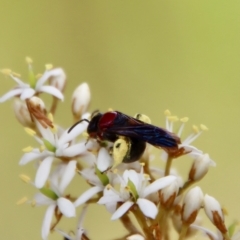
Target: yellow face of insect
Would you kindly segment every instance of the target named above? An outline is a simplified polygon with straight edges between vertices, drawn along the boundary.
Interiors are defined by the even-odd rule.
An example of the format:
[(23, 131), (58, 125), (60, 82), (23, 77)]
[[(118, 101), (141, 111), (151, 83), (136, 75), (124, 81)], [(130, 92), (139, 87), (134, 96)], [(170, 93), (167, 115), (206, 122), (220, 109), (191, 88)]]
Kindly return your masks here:
[(129, 153), (131, 148), (131, 144), (129, 140), (128, 139), (124, 137), (120, 137), (119, 139), (115, 141), (113, 147), (112, 154), (114, 161), (114, 166), (116, 166), (121, 163), (125, 160), (129, 158)]

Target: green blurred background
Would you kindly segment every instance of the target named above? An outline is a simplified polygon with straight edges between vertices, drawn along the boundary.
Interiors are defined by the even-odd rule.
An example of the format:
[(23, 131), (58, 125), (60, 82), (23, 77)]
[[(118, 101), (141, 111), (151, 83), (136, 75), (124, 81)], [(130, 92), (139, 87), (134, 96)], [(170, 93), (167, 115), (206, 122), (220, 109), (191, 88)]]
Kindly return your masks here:
[[(99, 109), (103, 111), (110, 107), (131, 115), (140, 112), (149, 115), (155, 125), (165, 126), (163, 111), (167, 108), (180, 117), (187, 116), (191, 119), (186, 128), (189, 132), (192, 124), (206, 123), (210, 130), (195, 142), (195, 146), (208, 153), (217, 163), (217, 168), (212, 168), (200, 184), (204, 192), (216, 197), (228, 211), (227, 223), (231, 223), (234, 219), (240, 219), (240, 188), (239, 184), (240, 156), (239, 138), (240, 128), (240, 93), (240, 0), (164, 1), (117, 0), (105, 1), (45, 1), (15, 1), (0, 0), (0, 68), (10, 68), (26, 77), (27, 67), (24, 60), (27, 55), (33, 58), (35, 72), (43, 72), (46, 62), (65, 68), (68, 78), (65, 101), (59, 108), (56, 118), (58, 122), (64, 126), (72, 125), (72, 118), (70, 109), (72, 92), (77, 85), (84, 81), (88, 82), (91, 88), (92, 96), (91, 110)], [(21, 172), (33, 175), (32, 166), (19, 167), (18, 162), (22, 154), (21, 149), (34, 143), (24, 132), (21, 126), (15, 121), (12, 109), (12, 100), (0, 106), (1, 157), (0, 180), (1, 197), (0, 214), (0, 234), (2, 239), (40, 239), (40, 228), (45, 210), (44, 207), (32, 209), (29, 205), (16, 206), (15, 202), (23, 196), (31, 197), (35, 192), (31, 187), (23, 184), (18, 177)], [(85, 225), (92, 239), (106, 240), (126, 233), (119, 223), (109, 221), (110, 217), (102, 205), (95, 208), (89, 207)], [(185, 161), (175, 160), (174, 165), (186, 177), (191, 162), (187, 157)], [(1, 76), (0, 96), (14, 85), (12, 81)], [(65, 230), (75, 229), (75, 221), (68, 221), (61, 227)], [(56, 233), (49, 239), (62, 239)]]

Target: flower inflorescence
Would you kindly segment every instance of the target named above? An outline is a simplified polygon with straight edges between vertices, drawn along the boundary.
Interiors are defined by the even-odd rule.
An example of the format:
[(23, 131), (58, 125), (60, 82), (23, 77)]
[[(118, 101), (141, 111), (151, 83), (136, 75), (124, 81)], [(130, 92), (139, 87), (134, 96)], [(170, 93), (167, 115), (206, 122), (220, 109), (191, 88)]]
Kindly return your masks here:
[[(66, 83), (66, 75), (62, 68), (54, 68), (50, 65), (46, 65), (46, 71), (39, 77), (34, 75), (31, 58), (26, 58), (29, 69), (29, 78), (27, 84), (20, 80), (19, 75), (8, 69), (3, 69), (2, 73), (13, 79), (18, 84), (0, 98), (0, 102), (4, 102), (9, 99), (14, 97), (14, 112), (17, 119), (25, 129), (26, 132), (36, 140), (38, 147), (29, 146), (23, 149), (24, 153), (20, 160), (19, 164), (24, 165), (34, 161), (37, 167), (34, 181), (22, 174), (20, 179), (36, 188), (36, 193), (32, 200), (25, 198), (21, 199), (18, 204), (29, 203), (33, 206), (40, 206), (44, 205), (47, 207), (42, 225), (41, 232), (42, 239), (47, 239), (51, 231), (57, 231), (66, 239), (92, 239), (83, 226), (84, 219), (87, 214), (86, 208), (90, 203), (104, 205), (111, 214), (111, 220), (120, 220), (129, 233), (125, 236), (119, 236), (123, 239), (134, 239), (165, 240), (170, 239), (172, 231), (177, 232), (179, 240), (200, 232), (210, 239), (218, 240), (229, 239), (237, 239), (240, 235), (232, 230), (228, 231), (225, 225), (223, 212), (219, 203), (214, 197), (204, 194), (199, 186), (191, 187), (194, 183), (199, 181), (207, 174), (209, 167), (216, 165), (209, 155), (191, 144), (207, 129), (205, 125), (194, 126), (192, 134), (178, 144), (178, 154), (162, 150), (161, 159), (166, 162), (164, 170), (151, 165), (152, 159), (151, 148), (148, 143), (143, 154), (138, 160), (128, 164), (122, 161), (127, 153), (129, 145), (125, 137), (119, 136), (114, 143), (93, 138), (89, 138), (86, 133), (91, 116), (88, 110), (91, 97), (89, 87), (87, 83), (80, 84), (73, 93), (72, 100), (72, 112), (74, 123), (80, 122), (73, 127), (64, 128), (54, 122), (53, 117), (57, 109), (58, 101), (64, 99), (64, 90)], [(166, 121), (166, 130), (176, 134), (180, 139), (188, 118), (177, 118), (166, 109), (165, 113)], [(193, 160), (186, 182), (172, 167), (172, 163), (175, 158), (179, 158), (185, 155)], [(79, 217), (75, 234), (71, 235), (59, 229), (58, 224), (63, 217), (69, 218), (77, 216), (77, 209), (80, 205), (84, 206)], [(78, 181), (85, 181), (89, 184), (89, 188), (77, 196), (66, 194), (65, 190), (76, 174)], [(216, 232), (206, 229), (199, 221), (199, 212), (203, 208), (206, 215), (216, 228)], [(41, 97), (42, 92), (52, 95), (53, 99), (51, 107), (47, 109)], [(134, 117), (150, 125), (150, 120), (146, 115), (138, 114)], [(133, 217), (137, 220), (139, 227), (134, 226)], [(177, 123), (180, 128), (175, 133), (174, 129)], [(89, 121), (79, 121), (85, 118)]]

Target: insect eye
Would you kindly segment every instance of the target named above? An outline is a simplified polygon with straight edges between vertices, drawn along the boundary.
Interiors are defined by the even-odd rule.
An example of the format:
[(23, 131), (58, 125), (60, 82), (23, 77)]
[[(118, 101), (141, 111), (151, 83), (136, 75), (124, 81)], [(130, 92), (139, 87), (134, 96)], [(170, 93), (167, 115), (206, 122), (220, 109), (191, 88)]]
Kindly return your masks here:
[(151, 121), (149, 117), (143, 114), (137, 114), (133, 117), (145, 123), (151, 124)]

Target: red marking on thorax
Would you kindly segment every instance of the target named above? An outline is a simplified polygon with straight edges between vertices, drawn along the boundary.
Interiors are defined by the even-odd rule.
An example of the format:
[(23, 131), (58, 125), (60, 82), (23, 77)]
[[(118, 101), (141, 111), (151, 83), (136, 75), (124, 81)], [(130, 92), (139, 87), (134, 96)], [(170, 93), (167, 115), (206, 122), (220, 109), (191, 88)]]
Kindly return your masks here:
[(104, 128), (108, 128), (109, 127), (113, 124), (114, 120), (117, 116), (117, 112), (111, 111), (113, 112), (108, 112), (104, 114), (103, 115), (100, 119), (98, 125), (99, 123), (99, 128), (103, 130)]

